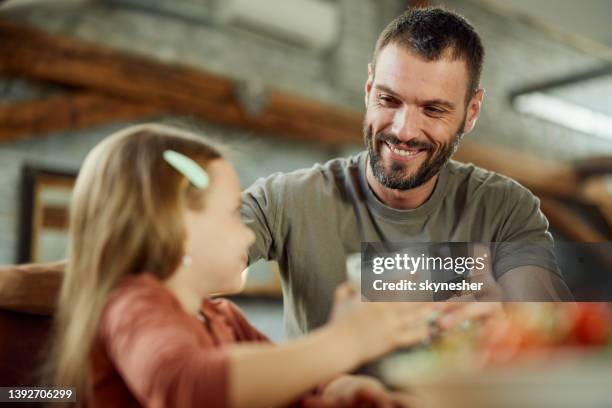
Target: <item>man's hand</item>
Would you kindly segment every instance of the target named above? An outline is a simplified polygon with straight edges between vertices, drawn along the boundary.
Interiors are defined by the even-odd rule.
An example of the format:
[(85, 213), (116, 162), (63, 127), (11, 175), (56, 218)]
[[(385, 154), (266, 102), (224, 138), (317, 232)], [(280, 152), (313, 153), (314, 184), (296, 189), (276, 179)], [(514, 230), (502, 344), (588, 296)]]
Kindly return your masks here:
[(463, 324), (481, 322), (485, 323), (490, 320), (500, 318), (504, 316), (504, 310), (502, 302), (489, 302), (467, 301), (456, 300), (456, 301), (445, 302), (441, 311), (441, 316), (437, 322), (439, 328), (444, 331), (456, 328)]

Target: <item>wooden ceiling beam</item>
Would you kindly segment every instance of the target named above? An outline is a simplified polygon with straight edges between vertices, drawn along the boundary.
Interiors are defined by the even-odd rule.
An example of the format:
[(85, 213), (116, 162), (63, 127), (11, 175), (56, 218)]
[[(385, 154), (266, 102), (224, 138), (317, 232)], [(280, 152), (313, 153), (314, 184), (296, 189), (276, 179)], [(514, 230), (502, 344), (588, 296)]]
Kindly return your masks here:
[(78, 92), (52, 96), (36, 100), (7, 104), (0, 104), (0, 142), (12, 141), (69, 129), (79, 129), (120, 120), (130, 120), (162, 113), (162, 109), (157, 106), (123, 100), (113, 97), (98, 94), (83, 92)]
[(567, 208), (556, 200), (542, 196), (541, 201), (541, 209), (548, 219), (551, 225), (567, 238), (572, 241), (594, 243), (607, 242), (608, 238), (582, 219), (572, 211)]
[(612, 231), (612, 193), (609, 181), (607, 176), (598, 176), (594, 177), (590, 177), (581, 184), (582, 195), (585, 197), (597, 207), (606, 221), (609, 231)]
[(152, 59), (114, 50), (110, 48), (61, 35), (48, 33), (32, 28), (22, 26), (0, 19), (0, 71), (13, 75), (79, 87), (110, 95), (130, 101), (154, 105), (166, 111), (182, 115), (199, 117), (215, 123), (273, 134), (283, 135), (299, 139), (330, 144), (343, 144), (360, 141), (362, 116), (360, 112), (346, 110), (276, 90), (269, 91), (266, 98), (267, 103), (259, 114), (251, 115), (244, 110), (237, 97), (235, 84), (229, 79), (190, 67), (159, 62)]
[(580, 201), (586, 201), (580, 189), (580, 181), (571, 165), (543, 160), (537, 157), (512, 149), (488, 146), (480, 143), (464, 140), (453, 158), (459, 161), (471, 163), (510, 177), (529, 188), (538, 195), (544, 195)]

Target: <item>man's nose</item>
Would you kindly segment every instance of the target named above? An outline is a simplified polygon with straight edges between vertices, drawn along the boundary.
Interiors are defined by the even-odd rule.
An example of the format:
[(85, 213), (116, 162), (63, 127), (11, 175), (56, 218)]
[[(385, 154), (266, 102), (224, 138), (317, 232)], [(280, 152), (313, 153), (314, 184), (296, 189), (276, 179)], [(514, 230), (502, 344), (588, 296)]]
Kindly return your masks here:
[(408, 141), (415, 138), (419, 138), (421, 135), (421, 130), (419, 113), (417, 107), (406, 106), (401, 109), (397, 110), (393, 118), (392, 131), (401, 141)]

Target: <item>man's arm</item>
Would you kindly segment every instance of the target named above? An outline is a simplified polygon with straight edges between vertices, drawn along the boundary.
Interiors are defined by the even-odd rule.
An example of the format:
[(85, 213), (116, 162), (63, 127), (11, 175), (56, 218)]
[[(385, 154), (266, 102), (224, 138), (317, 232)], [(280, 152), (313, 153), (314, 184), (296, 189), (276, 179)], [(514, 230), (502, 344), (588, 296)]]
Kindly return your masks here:
[(534, 301), (538, 302), (549, 301), (573, 301), (573, 297), (568, 287), (559, 275), (541, 267), (533, 266), (522, 266), (511, 270), (502, 275), (498, 281), (502, 289), (504, 301)]
[(540, 209), (539, 200), (528, 190), (518, 185), (507, 192), (507, 216), (502, 229), (500, 242), (495, 245), (495, 276), (502, 289), (504, 301), (572, 301), (572, 296), (564, 281), (554, 253), (554, 241), (548, 229), (548, 221)]
[[(560, 275), (542, 267), (531, 265), (518, 266), (506, 271), (498, 279), (494, 278), (493, 268), (490, 261), (491, 255), (488, 247), (481, 244), (473, 244), (474, 256), (485, 260), (483, 270), (472, 270), (467, 280), (472, 283), (481, 283), (482, 289), (473, 295), (479, 300), (487, 302), (498, 301), (573, 301), (571, 293)], [(513, 259), (514, 262), (523, 261), (527, 264), (531, 263), (524, 254), (520, 254), (520, 244), (516, 252), (521, 260)], [(536, 255), (534, 263), (539, 262)]]
[(60, 261), (51, 263), (28, 264), (0, 267), (0, 308), (8, 310), (38, 314), (51, 314), (55, 309), (57, 299), (66, 265), (66, 261)]

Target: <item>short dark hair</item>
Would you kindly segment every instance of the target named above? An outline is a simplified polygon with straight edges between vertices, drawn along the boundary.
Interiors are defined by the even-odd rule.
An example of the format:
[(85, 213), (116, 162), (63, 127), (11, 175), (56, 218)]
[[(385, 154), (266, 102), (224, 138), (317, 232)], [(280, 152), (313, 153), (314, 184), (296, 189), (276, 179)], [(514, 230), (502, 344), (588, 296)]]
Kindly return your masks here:
[(466, 99), (466, 104), (479, 87), (480, 78), (484, 57), (484, 49), (480, 37), (473, 27), (465, 18), (454, 12), (440, 7), (428, 7), (426, 8), (410, 8), (390, 22), (382, 32), (377, 40), (372, 64), (375, 65), (378, 55), (383, 48), (391, 43), (402, 45), (428, 61), (435, 61), (449, 56), (453, 59), (462, 59), (467, 63), (469, 81)]

